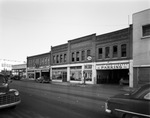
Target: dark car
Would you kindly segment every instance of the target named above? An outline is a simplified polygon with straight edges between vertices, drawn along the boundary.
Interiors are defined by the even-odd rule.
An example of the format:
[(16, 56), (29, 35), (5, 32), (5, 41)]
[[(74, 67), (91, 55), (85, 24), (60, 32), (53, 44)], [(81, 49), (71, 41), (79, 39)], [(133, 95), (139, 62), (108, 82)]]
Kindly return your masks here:
[(112, 97), (109, 98), (105, 104), (105, 110), (106, 112), (114, 115), (120, 118), (150, 118), (150, 83), (145, 85), (144, 85), (141, 87), (132, 92), (127, 93), (123, 94), (116, 95)]
[(39, 83), (51, 83), (51, 79), (49, 77), (45, 76), (40, 76), (42, 77), (37, 78), (35, 81)]
[(19, 93), (16, 89), (10, 89), (9, 86), (10, 81), (11, 82), (8, 78), (1, 74), (0, 75), (0, 109), (3, 108), (9, 107), (14, 108), (15, 108), (15, 106), (21, 102), (20, 98)]
[(15, 75), (11, 77), (11, 79), (16, 80), (21, 80), (21, 77), (19, 75)]

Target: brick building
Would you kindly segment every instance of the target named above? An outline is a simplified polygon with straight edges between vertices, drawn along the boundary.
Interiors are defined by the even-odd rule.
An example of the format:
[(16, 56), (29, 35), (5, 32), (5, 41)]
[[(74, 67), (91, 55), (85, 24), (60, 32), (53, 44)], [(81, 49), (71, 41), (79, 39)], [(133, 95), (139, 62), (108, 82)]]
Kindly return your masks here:
[(109, 33), (97, 36), (96, 41), (96, 73), (97, 83), (100, 84), (119, 84), (120, 78), (129, 79), (130, 86), (134, 86), (132, 85), (133, 77), (133, 71), (132, 64), (133, 66), (132, 57), (132, 25), (128, 28), (127, 28)]
[(52, 47), (51, 48), (51, 61), (52, 59), (51, 63), (52, 61), (51, 66), (51, 74), (50, 78), (51, 77), (53, 81), (67, 82), (67, 73), (68, 57), (69, 57), (68, 54), (68, 45), (67, 43), (65, 44)]
[(96, 35), (94, 34), (83, 37), (77, 38), (78, 39), (69, 40), (68, 43), (61, 45), (53, 47), (51, 47), (51, 52), (52, 58), (51, 56), (52, 61), (51, 66), (51, 73), (52, 71), (51, 77), (53, 81), (57, 81), (64, 82), (69, 81), (67, 82), (82, 83), (83, 81), (83, 71), (87, 77), (86, 76), (87, 83), (93, 83), (93, 79), (92, 79), (94, 76), (92, 74), (93, 63), (91, 63), (95, 60), (87, 58), (91, 58), (95, 56), (95, 43)]
[(50, 57), (51, 53), (49, 52), (47, 53), (41, 54), (28, 57), (27, 58), (27, 78), (31, 78), (36, 79), (41, 76), (45, 76), (49, 77), (50, 75)]

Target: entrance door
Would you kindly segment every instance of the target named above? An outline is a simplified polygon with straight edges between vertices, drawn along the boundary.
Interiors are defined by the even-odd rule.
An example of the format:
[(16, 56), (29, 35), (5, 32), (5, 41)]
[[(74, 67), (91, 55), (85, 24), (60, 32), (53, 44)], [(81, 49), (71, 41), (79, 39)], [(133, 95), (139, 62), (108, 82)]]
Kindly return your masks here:
[(65, 72), (62, 72), (62, 80), (63, 82), (67, 82), (67, 72), (63, 71)]

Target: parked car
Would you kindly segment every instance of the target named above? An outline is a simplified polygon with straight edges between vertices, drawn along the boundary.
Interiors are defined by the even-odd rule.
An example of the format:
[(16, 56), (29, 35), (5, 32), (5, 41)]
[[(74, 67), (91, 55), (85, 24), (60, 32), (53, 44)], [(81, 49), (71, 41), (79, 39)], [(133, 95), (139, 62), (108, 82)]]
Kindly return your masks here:
[(11, 77), (11, 79), (16, 80), (20, 80), (22, 78), (18, 75), (15, 75)]
[(21, 102), (21, 101), (19, 93), (19, 91), (15, 89), (11, 89), (10, 90), (9, 85), (11, 81), (12, 80), (10, 80), (6, 77), (4, 75), (0, 74), (0, 109), (3, 108), (9, 107), (13, 108), (17, 107), (15, 106)]
[(127, 93), (123, 94), (116, 95), (112, 97), (109, 98), (105, 104), (105, 110), (106, 112), (114, 115), (120, 118), (150, 118), (150, 83), (145, 85), (144, 85), (141, 87), (132, 92)]
[(41, 83), (50, 83), (51, 81), (52, 80), (48, 77), (46, 76), (42, 76), (38, 78), (34, 81)]

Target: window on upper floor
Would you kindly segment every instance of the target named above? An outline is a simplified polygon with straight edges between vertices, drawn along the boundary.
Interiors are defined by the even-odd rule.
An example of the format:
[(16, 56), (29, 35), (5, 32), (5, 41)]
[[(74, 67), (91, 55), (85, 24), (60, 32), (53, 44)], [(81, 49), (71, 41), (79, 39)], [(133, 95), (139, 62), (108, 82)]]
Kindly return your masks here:
[(142, 26), (142, 29), (143, 37), (148, 36), (150, 36), (150, 24)]
[(64, 54), (64, 62), (68, 61), (67, 60), (67, 56), (68, 55)]
[(53, 63), (56, 63), (56, 56), (53, 56)]
[(119, 57), (118, 56), (118, 46), (116, 45), (114, 46), (113, 47), (113, 58)]
[(98, 48), (98, 59), (102, 59), (102, 48)]
[(127, 55), (127, 44), (122, 44), (121, 47), (121, 57), (126, 57)]
[(76, 52), (76, 61), (80, 61), (78, 60), (80, 59), (79, 52)]
[(82, 51), (81, 53), (81, 57), (82, 61), (85, 60), (85, 51)]
[(50, 58), (48, 56), (47, 60), (49, 66), (50, 63)]
[(61, 53), (60, 58), (60, 63), (62, 63), (63, 62), (63, 58)]
[(59, 63), (59, 55), (57, 55), (56, 58), (56, 63)]
[(91, 56), (91, 50), (87, 50), (87, 57), (90, 56)]
[(47, 65), (47, 57), (43, 60), (45, 61), (45, 65)]
[(76, 53), (72, 52), (72, 62), (76, 61), (75, 60), (75, 54)]
[(105, 58), (110, 58), (110, 47), (105, 47)]

